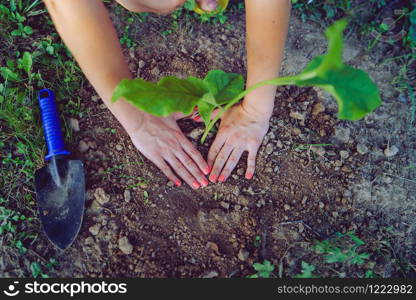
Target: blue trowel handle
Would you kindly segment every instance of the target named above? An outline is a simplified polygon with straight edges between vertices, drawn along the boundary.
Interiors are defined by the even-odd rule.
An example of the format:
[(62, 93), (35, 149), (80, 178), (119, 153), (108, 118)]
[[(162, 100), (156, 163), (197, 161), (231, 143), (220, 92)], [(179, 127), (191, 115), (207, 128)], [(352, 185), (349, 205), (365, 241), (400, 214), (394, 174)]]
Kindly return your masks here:
[(51, 90), (47, 89), (42, 89), (38, 94), (38, 98), (40, 106), (42, 120), (45, 138), (47, 145), (48, 153), (44, 159), (48, 160), (55, 156), (60, 155), (68, 155), (71, 153), (65, 149), (64, 141), (60, 126), (59, 117), (55, 100), (55, 95)]

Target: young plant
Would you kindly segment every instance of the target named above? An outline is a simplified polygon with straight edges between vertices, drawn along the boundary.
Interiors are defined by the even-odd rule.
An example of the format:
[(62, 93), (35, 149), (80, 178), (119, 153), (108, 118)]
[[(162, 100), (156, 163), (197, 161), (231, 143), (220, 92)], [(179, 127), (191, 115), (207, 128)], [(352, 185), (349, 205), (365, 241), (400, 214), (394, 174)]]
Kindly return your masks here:
[[(174, 112), (181, 112), (187, 115), (191, 114), (196, 105), (206, 127), (200, 142), (204, 142), (209, 132), (227, 110), (255, 89), (267, 85), (295, 85), (300, 87), (313, 86), (322, 88), (331, 94), (336, 100), (338, 104), (338, 118), (344, 120), (358, 120), (378, 107), (381, 103), (379, 92), (377, 87), (367, 74), (363, 71), (344, 64), (342, 59), (343, 47), (343, 32), (347, 24), (347, 20), (343, 19), (336, 22), (325, 31), (329, 44), (327, 53), (313, 59), (300, 74), (294, 76), (280, 77), (258, 83), (244, 90), (244, 81), (242, 75), (216, 70), (210, 71), (203, 80), (192, 76), (185, 79), (169, 76), (163, 78), (157, 83), (152, 83), (140, 78), (134, 79), (123, 79), (116, 88), (113, 94), (112, 101), (116, 101), (122, 97), (141, 110), (156, 116), (168, 116)], [(219, 111), (214, 120), (210, 119), (212, 113), (217, 107)]]
[(274, 268), (275, 268), (273, 264), (269, 261), (268, 260), (264, 260), (263, 264), (259, 263), (255, 263), (254, 262), (253, 267), (257, 272), (256, 274), (249, 275), (248, 278), (270, 278), (273, 274)]

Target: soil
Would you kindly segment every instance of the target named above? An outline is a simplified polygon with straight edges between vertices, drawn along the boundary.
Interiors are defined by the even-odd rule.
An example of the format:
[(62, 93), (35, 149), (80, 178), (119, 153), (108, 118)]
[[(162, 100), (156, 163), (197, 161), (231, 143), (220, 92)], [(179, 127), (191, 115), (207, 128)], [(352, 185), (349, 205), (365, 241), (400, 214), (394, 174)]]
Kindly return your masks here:
[[(399, 101), (390, 83), (399, 66), (392, 64), (380, 65), (381, 53), (369, 54), (356, 37), (350, 36), (346, 43), (346, 62), (367, 71), (381, 88), (383, 106), (363, 120), (354, 123), (337, 120), (335, 101), (317, 88), (280, 87), (278, 91), (270, 129), (259, 151), (255, 176), (251, 181), (244, 178), (246, 158), (242, 159), (226, 183), (213, 184), (195, 191), (186, 186), (173, 187), (158, 169), (137, 151), (122, 128), (89, 86), (81, 91), (84, 101), (81, 108), (88, 113), (79, 121), (80, 131), (74, 132), (73, 151), (75, 157), (84, 161), (87, 186), (87, 210), (79, 236), (71, 248), (63, 252), (54, 249), (42, 235), (31, 251), (43, 260), (53, 257), (61, 263), (54, 276), (121, 277), (243, 277), (253, 273), (252, 263), (267, 259), (280, 269), (280, 276), (293, 276), (299, 273), (301, 260), (315, 263), (322, 276), (335, 276), (307, 249), (310, 242), (331, 237), (337, 232), (355, 231), (358, 236), (368, 242), (366, 251), (385, 252), (385, 256), (374, 256), (376, 272), (382, 277), (404, 276), (404, 271), (398, 260), (414, 263), (416, 195), (415, 168), (416, 148), (415, 129), (408, 124), (408, 104)], [(203, 77), (208, 70), (216, 69), (245, 74), (245, 28), (243, 12), (232, 12), (226, 26), (180, 22), (179, 29), (166, 36), (161, 33), (166, 25), (159, 16), (150, 16), (147, 21), (136, 25), (138, 46), (125, 52), (131, 70), (136, 76), (155, 81), (166, 75)], [(292, 16), (282, 74), (289, 75), (299, 72), (311, 58), (326, 51), (326, 43), (320, 26), (303, 22)], [(203, 145), (198, 144), (202, 125), (185, 119), (179, 124), (205, 157), (214, 138), (212, 133)], [(27, 276), (28, 263), (9, 252), (4, 257), (4, 276)], [(388, 226), (393, 233), (388, 250), (380, 243), (389, 237), (385, 230)], [(366, 264), (348, 275), (361, 276), (368, 269)], [(388, 158), (385, 149), (394, 146), (400, 151)], [(113, 15), (114, 21), (119, 28), (124, 25)], [(11, 267), (11, 263), (18, 263), (22, 268)], [(407, 270), (407, 276), (415, 271)], [(261, 243), (255, 242), (258, 235)]]

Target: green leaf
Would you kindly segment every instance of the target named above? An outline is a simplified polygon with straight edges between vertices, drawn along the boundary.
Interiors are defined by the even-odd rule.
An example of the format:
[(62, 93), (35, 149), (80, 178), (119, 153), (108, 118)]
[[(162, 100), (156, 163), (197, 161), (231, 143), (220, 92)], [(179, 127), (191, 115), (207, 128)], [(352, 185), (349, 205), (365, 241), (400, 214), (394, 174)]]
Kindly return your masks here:
[(198, 108), (199, 114), (202, 118), (203, 119), (205, 124), (208, 125), (211, 119), (211, 116), (216, 106), (206, 101), (200, 101), (198, 104)]
[(213, 70), (209, 71), (204, 80), (208, 85), (210, 91), (215, 98), (218, 105), (222, 105), (230, 101), (244, 90), (244, 80), (242, 76), (238, 74), (232, 73), (227, 73), (221, 70)]
[(36, 278), (40, 275), (42, 271), (41, 268), (40, 264), (36, 262), (32, 262), (30, 266), (30, 267), (32, 274), (33, 277)]
[(24, 52), (22, 59), (19, 59), (19, 68), (24, 70), (29, 76), (32, 68), (32, 66), (33, 62), (31, 53), (27, 52)]
[(313, 265), (311, 265), (304, 261), (302, 261), (301, 264), (302, 269), (301, 274), (296, 275), (295, 278), (313, 278), (317, 277), (313, 274), (314, 269), (315, 271), (315, 266)]
[(317, 57), (310, 62), (301, 74), (293, 77), (296, 85), (301, 86), (314, 86), (322, 88), (331, 94), (337, 101), (339, 109), (338, 114), (339, 119), (346, 120), (358, 120), (381, 105), (381, 100), (378, 88), (365, 72), (347, 65), (342, 62), (342, 55), (343, 43), (342, 32), (346, 25), (346, 20), (341, 20), (336, 22), (326, 30), (326, 35), (329, 42), (328, 53)]
[(0, 67), (0, 72), (2, 76), (5, 80), (12, 81), (16, 82), (21, 80), (21, 79), (18, 73), (14, 72), (8, 68), (6, 67)]
[(196, 5), (196, 4), (195, 0), (186, 0), (186, 1), (183, 6), (185, 9), (193, 11), (195, 9)]
[(180, 79), (172, 76), (168, 76), (160, 80), (157, 84), (149, 82), (139, 78), (131, 80), (126, 78), (120, 82), (113, 94), (112, 101), (116, 101), (122, 97), (140, 109), (156, 116), (167, 116), (174, 112), (180, 111), (186, 114), (190, 114), (195, 106), (198, 100), (204, 96), (208, 91), (208, 87), (204, 81), (200, 79), (192, 77), (185, 79)]

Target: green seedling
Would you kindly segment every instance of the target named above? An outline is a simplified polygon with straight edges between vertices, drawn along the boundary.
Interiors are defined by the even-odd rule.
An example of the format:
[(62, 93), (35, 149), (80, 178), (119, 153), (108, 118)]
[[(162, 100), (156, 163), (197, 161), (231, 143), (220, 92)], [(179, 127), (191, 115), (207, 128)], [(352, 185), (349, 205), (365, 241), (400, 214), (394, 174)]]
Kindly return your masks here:
[(302, 271), (301, 269), (301, 274), (295, 275), (295, 278), (317, 278), (317, 276), (313, 274), (313, 270), (314, 272), (316, 268), (314, 265), (309, 264), (306, 262), (302, 261), (301, 263)]
[[(343, 19), (336, 22), (327, 29), (326, 34), (329, 44), (327, 53), (312, 60), (300, 74), (293, 76), (281, 77), (257, 83), (244, 91), (244, 79), (240, 74), (229, 73), (219, 70), (211, 70), (203, 80), (192, 76), (185, 79), (169, 76), (163, 78), (157, 83), (152, 83), (140, 78), (134, 79), (123, 79), (116, 88), (112, 97), (112, 102), (123, 98), (138, 108), (146, 112), (159, 117), (168, 116), (174, 112), (181, 112), (187, 115), (191, 114), (195, 106), (197, 107), (206, 127), (200, 142), (204, 142), (209, 132), (226, 111), (252, 91), (260, 87), (268, 85), (293, 85), (301, 87), (312, 86), (319, 87), (330, 93), (336, 100), (338, 104), (338, 118), (344, 120), (358, 120), (381, 105), (381, 100), (377, 86), (364, 71), (357, 69), (345, 64), (342, 59), (343, 47), (343, 32), (347, 24), (347, 20)], [(212, 113), (217, 107), (220, 111), (212, 121), (210, 118)]]
[(248, 278), (271, 278), (269, 277), (273, 276), (273, 272), (275, 267), (270, 261), (266, 260), (264, 260), (263, 264), (259, 263), (255, 263), (254, 262), (253, 267), (257, 272), (256, 274), (249, 275)]

